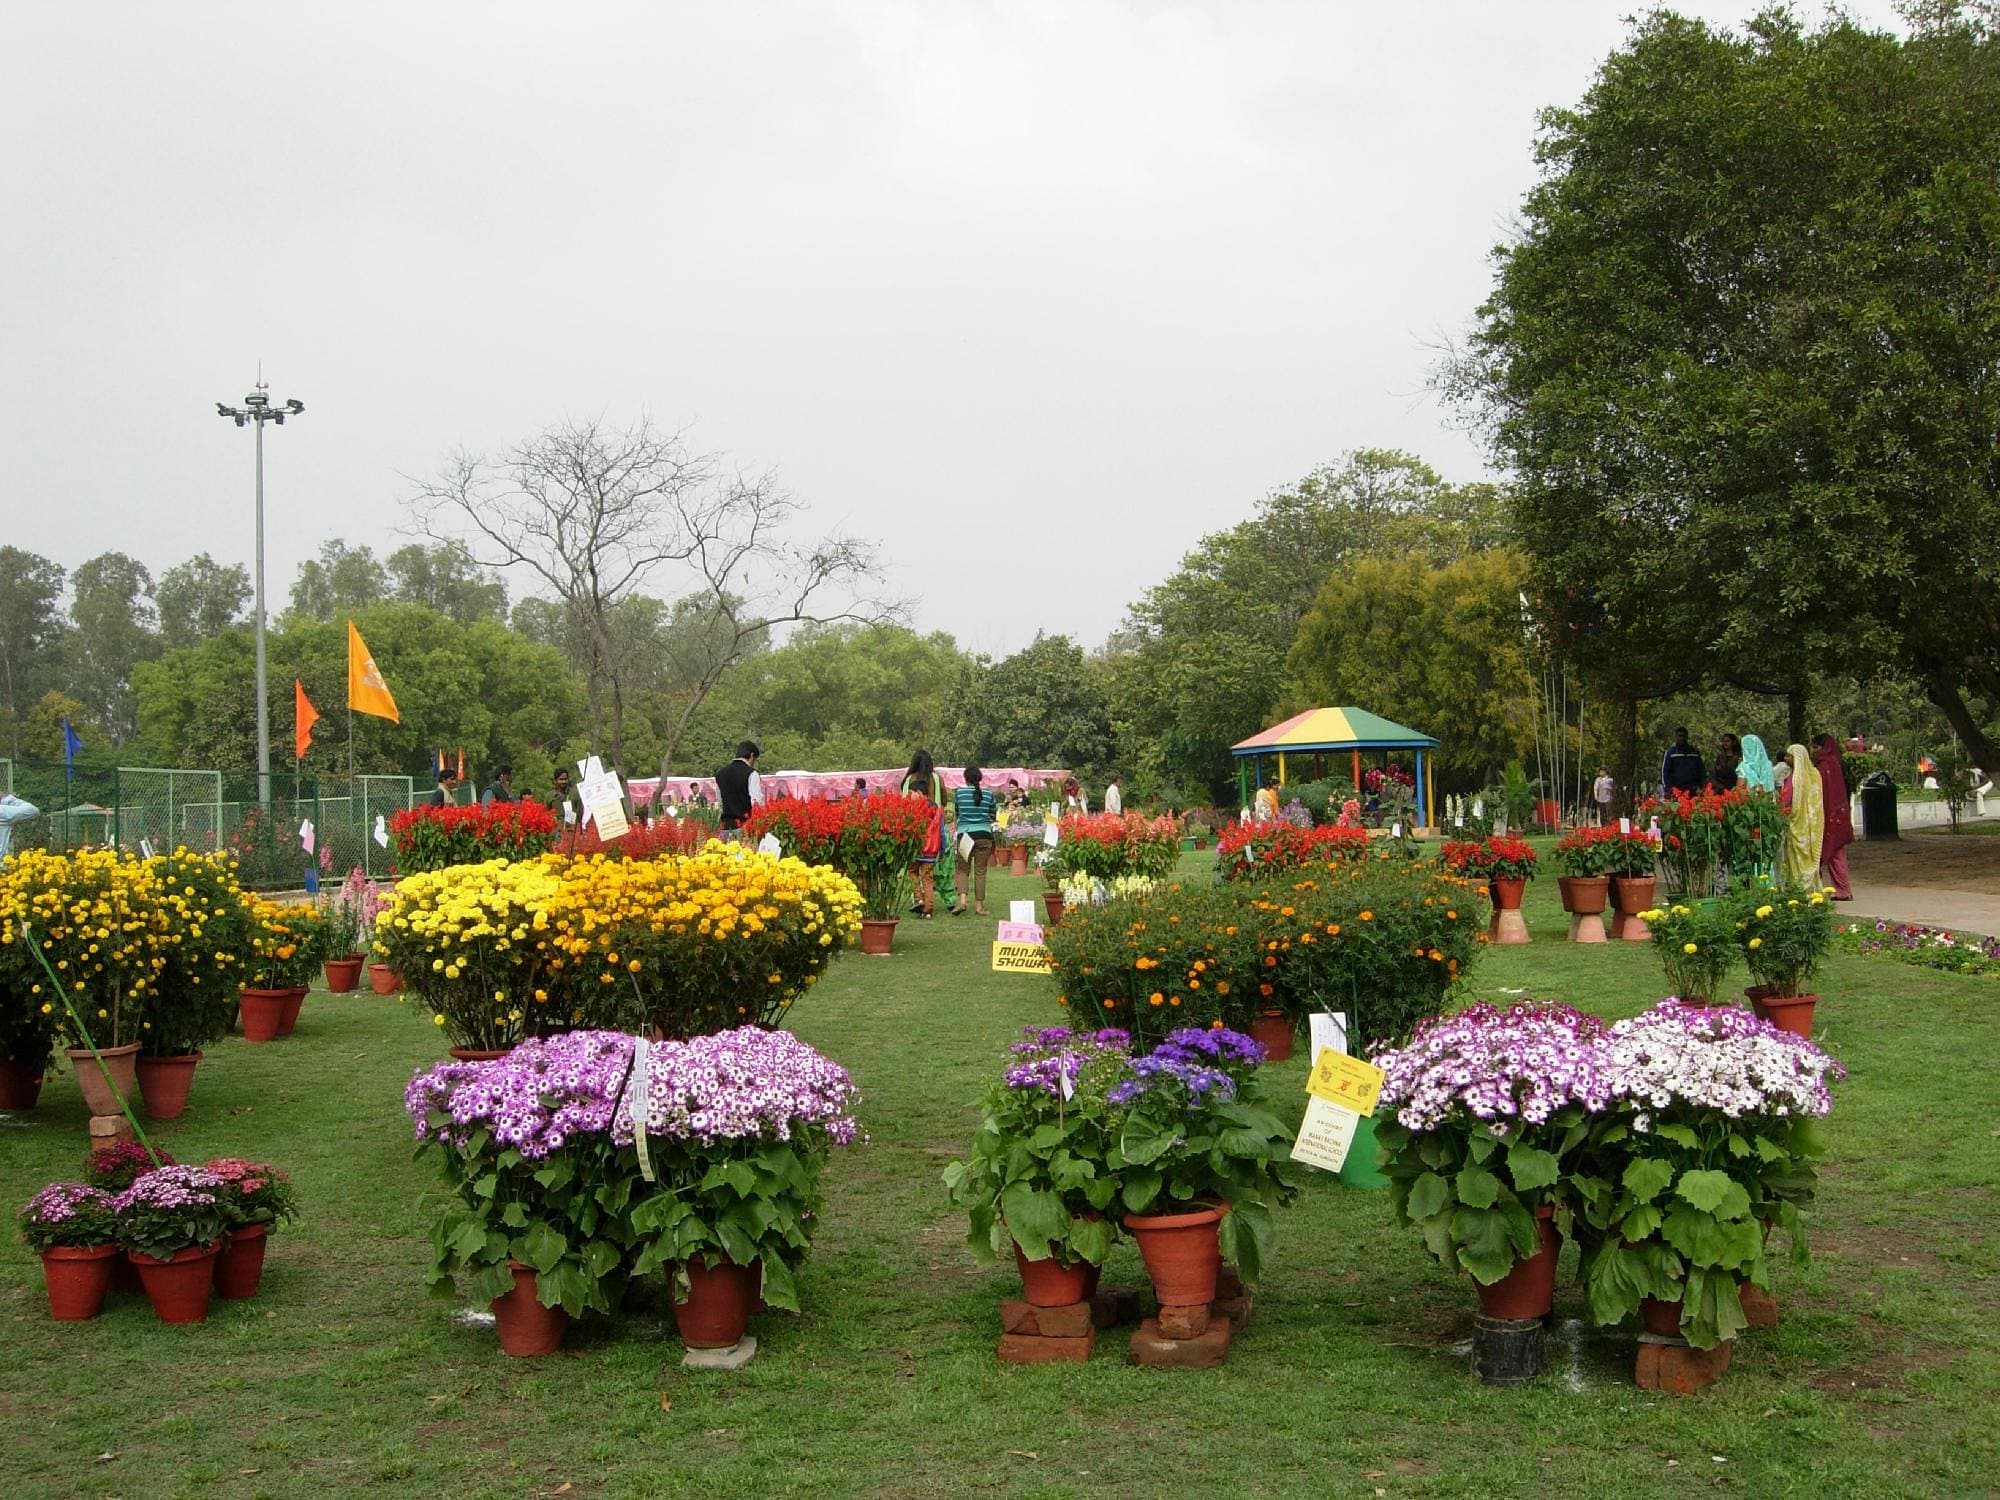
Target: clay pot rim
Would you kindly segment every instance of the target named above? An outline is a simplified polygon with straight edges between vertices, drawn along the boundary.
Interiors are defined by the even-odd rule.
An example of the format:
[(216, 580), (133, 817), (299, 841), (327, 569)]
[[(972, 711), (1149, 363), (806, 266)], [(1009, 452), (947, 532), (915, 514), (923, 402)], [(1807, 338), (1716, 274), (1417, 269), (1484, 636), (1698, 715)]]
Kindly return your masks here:
[(212, 1244), (189, 1246), (164, 1259), (155, 1257), (139, 1251), (128, 1250), (124, 1253), (136, 1265), (165, 1266), (185, 1263), (218, 1254), (227, 1244), (228, 1236), (227, 1232)]
[[(106, 1058), (119, 1057), (135, 1054), (139, 1051), (141, 1044), (136, 1041), (114, 1047), (100, 1047), (96, 1049), (97, 1054)], [(85, 1047), (65, 1047), (65, 1054), (73, 1060), (92, 1058), (92, 1049)]]
[(123, 1252), (115, 1242), (107, 1242), (102, 1244), (90, 1246), (52, 1246), (38, 1252), (41, 1258), (80, 1261), (106, 1259)]
[(1227, 1211), (1227, 1205), (1215, 1204), (1196, 1210), (1187, 1210), (1166, 1214), (1142, 1214), (1128, 1213), (1122, 1216), (1124, 1224), (1131, 1229), (1172, 1229), (1197, 1226), (1207, 1223), (1219, 1223)]
[(188, 1053), (156, 1055), (142, 1054), (139, 1060), (144, 1063), (162, 1064), (167, 1063), (192, 1063), (201, 1061), (206, 1053), (198, 1049)]

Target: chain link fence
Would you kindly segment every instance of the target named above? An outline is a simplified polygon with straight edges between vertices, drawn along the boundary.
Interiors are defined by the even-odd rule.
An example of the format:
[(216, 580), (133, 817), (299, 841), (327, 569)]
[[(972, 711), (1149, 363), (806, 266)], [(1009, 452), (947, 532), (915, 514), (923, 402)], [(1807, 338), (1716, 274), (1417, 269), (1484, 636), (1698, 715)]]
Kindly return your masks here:
[[(386, 842), (388, 818), (414, 802), (414, 778), (402, 776), (315, 777), (273, 773), (268, 807), (259, 800), (257, 775), (201, 769), (91, 766), (0, 759), (0, 790), (18, 795), (39, 809), (36, 817), (12, 825), (14, 846), (59, 849), (112, 845), (140, 853), (182, 846), (203, 850), (226, 849), (237, 856), (244, 885), (288, 889), (306, 883), (309, 870), (338, 881), (357, 866), (371, 877), (387, 875), (393, 859)], [(309, 823), (312, 851), (305, 849)]]

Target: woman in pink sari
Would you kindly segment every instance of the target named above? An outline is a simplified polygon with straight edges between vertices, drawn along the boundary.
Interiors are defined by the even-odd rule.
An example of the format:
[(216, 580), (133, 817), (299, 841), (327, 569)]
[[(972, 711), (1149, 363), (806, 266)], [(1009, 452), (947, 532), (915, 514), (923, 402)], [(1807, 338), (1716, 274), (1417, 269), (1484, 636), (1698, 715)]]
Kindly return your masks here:
[(1821, 776), (1824, 808), (1824, 830), (1821, 851), (1823, 878), (1833, 887), (1835, 900), (1845, 901), (1853, 899), (1845, 849), (1853, 840), (1851, 809), (1838, 742), (1829, 734), (1822, 734), (1813, 741), (1813, 761)]

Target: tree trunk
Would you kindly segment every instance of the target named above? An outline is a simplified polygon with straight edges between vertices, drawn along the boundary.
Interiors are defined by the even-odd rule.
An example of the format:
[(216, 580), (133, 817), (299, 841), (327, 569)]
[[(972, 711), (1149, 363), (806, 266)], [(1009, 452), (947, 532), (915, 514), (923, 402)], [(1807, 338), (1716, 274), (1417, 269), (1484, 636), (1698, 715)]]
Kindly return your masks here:
[(1637, 783), (1639, 699), (1628, 692), (1619, 696), (1616, 720), (1618, 725), (1617, 780), (1623, 791), (1622, 801), (1629, 815), (1636, 815), (1641, 790)]
[(1803, 676), (1789, 688), (1786, 694), (1788, 733), (1790, 743), (1811, 745), (1808, 736), (1807, 701), (1808, 685)]
[(1965, 703), (1956, 683), (1927, 663), (1922, 668), (1922, 679), (1926, 695), (1945, 717), (1966, 748), (1969, 755), (1989, 775), (2000, 769), (2000, 754), (1996, 754), (1994, 745)]

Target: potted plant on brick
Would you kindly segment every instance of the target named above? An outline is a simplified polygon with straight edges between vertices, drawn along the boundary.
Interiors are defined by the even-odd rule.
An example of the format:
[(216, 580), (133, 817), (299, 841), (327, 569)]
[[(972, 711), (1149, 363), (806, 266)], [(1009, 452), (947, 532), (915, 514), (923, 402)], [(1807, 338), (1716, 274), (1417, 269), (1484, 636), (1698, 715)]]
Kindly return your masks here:
[(1003, 1078), (989, 1089), (969, 1156), (946, 1167), (943, 1178), (950, 1201), (969, 1212), (968, 1243), (978, 1257), (990, 1261), (1011, 1255), (1021, 1274), (1027, 1303), (1043, 1307), (1069, 1306), (1087, 1299), (1114, 1240), (1113, 1224), (1106, 1216), (1119, 1189), (1110, 1167), (1113, 1139), (1106, 1095), (1129, 1061), (1129, 1034), (1116, 1028), (1078, 1034), (1065, 1027), (1027, 1028), (1009, 1050)]
[(100, 1188), (78, 1183), (55, 1183), (44, 1188), (27, 1203), (19, 1217), (23, 1238), (41, 1259), (51, 1317), (59, 1321), (79, 1321), (98, 1317), (110, 1287), (114, 1265), (119, 1256), (113, 1196)]
[[(1609, 901), (1610, 876), (1619, 859), (1619, 832), (1613, 827), (1585, 827), (1571, 830), (1555, 845), (1554, 854), (1563, 909), (1574, 918), (1600, 919)], [(1602, 941), (1605, 932), (1600, 920), (1584, 922), (1573, 920), (1570, 928), (1572, 941)]]

